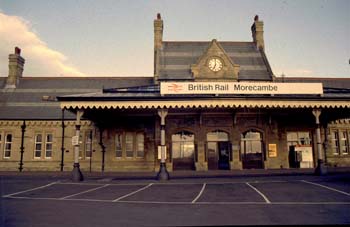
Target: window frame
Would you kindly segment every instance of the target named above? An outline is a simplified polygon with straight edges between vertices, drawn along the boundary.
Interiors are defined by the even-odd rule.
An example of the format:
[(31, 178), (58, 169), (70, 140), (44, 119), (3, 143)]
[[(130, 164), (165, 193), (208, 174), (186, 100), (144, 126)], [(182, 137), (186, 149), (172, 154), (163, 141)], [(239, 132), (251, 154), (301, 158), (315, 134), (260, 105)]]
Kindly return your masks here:
[[(42, 157), (43, 143), (44, 145), (43, 138), (43, 133), (35, 133), (34, 138), (34, 159), (41, 159)], [(37, 152), (38, 151), (39, 151), (37, 148), (37, 144), (40, 144), (40, 155), (38, 156), (36, 156)], [(38, 143), (37, 139), (40, 134), (41, 138), (41, 141), (39, 142)]]
[[(145, 133), (142, 131), (118, 131), (115, 133), (114, 140), (114, 158), (118, 160), (143, 159), (145, 158)], [(142, 147), (142, 156), (139, 155), (139, 147), (140, 149), (139, 142), (140, 138), (137, 137), (141, 135), (142, 135), (142, 142), (143, 140)], [(120, 149), (117, 150), (117, 146), (119, 142), (120, 144)], [(117, 143), (117, 137), (121, 140)], [(122, 154), (120, 155), (122, 156), (117, 156), (118, 153)], [(132, 151), (132, 156), (131, 154)]]
[[(339, 129), (332, 129), (330, 130), (331, 140), (331, 146), (332, 154), (336, 156), (345, 155), (349, 155), (350, 151), (350, 130), (348, 129), (341, 129), (337, 128)], [(345, 147), (345, 152), (343, 152), (343, 148)], [(344, 140), (344, 145), (342, 145), (342, 143)], [(346, 135), (345, 136), (345, 137), (342, 136)], [(333, 135), (338, 135), (336, 136)]]
[[(47, 159), (52, 159), (53, 153), (53, 133), (45, 133), (45, 137), (44, 146), (45, 150), (44, 151), (44, 158)], [(51, 145), (51, 156), (48, 156), (47, 153), (48, 149), (48, 145)], [(51, 141), (48, 141), (48, 135), (51, 135)]]
[[(34, 135), (34, 139), (33, 158), (35, 160), (51, 160), (53, 159), (54, 149), (54, 133), (49, 131), (44, 131), (42, 132), (35, 132)], [(36, 156), (37, 149), (37, 144), (40, 144), (41, 146), (40, 152), (40, 156)], [(41, 141), (37, 141), (37, 136), (40, 135), (41, 135)], [(48, 141), (48, 136), (51, 135), (51, 141)], [(48, 156), (48, 152), (50, 151), (51, 152), (51, 156)], [(51, 149), (48, 149), (48, 145), (51, 145)]]
[[(92, 157), (93, 143), (93, 131), (91, 130), (86, 130), (84, 133), (84, 158), (86, 159), (90, 159)], [(87, 152), (90, 152), (90, 156), (86, 155), (89, 153)]]
[[(7, 132), (3, 135), (5, 135), (4, 138), (4, 143), (3, 152), (4, 150), (3, 157), (5, 159), (9, 159), (11, 158), (12, 148), (13, 138), (13, 134), (9, 132)], [(8, 142), (7, 139), (8, 135), (12, 136), (11, 137), (11, 141)], [(6, 154), (7, 150), (9, 151), (9, 155), (10, 156), (6, 156)], [(7, 145), (8, 144), (10, 145), (10, 149), (9, 150), (7, 149)]]

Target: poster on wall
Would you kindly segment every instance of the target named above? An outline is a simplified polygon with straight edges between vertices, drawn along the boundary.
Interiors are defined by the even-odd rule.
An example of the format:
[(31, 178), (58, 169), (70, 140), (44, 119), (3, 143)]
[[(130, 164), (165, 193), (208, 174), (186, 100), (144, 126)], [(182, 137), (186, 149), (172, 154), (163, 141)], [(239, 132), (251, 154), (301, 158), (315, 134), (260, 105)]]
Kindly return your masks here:
[(268, 153), (269, 157), (277, 157), (277, 144), (268, 144)]

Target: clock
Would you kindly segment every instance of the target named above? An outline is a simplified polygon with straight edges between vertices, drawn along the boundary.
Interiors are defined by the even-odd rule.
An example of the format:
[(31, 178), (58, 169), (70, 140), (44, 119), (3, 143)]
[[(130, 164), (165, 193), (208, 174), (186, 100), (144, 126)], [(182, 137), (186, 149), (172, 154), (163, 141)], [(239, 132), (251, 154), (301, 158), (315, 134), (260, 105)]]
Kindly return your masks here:
[(213, 71), (213, 72), (217, 72), (221, 70), (223, 66), (223, 65), (222, 61), (218, 58), (216, 57), (212, 57), (214, 58), (209, 59), (208, 64), (209, 69)]

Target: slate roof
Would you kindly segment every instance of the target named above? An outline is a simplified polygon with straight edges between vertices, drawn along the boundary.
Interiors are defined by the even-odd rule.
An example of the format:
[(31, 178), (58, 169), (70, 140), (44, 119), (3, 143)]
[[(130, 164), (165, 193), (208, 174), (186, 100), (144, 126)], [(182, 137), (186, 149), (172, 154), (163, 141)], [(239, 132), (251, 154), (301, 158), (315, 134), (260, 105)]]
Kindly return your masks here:
[(135, 87), (115, 88), (104, 89), (101, 91), (94, 93), (76, 94), (58, 97), (61, 100), (124, 100), (137, 100), (144, 99), (148, 100), (155, 99), (153, 100), (168, 99), (184, 99), (207, 98), (213, 98), (217, 99), (224, 98), (259, 98), (278, 99), (282, 98), (293, 99), (315, 99), (319, 100), (328, 99), (350, 99), (350, 78), (283, 78), (276, 78), (274, 82), (289, 82), (314, 83), (318, 82), (323, 84), (324, 93), (322, 96), (318, 95), (291, 95), (285, 94), (270, 96), (272, 95), (261, 95), (225, 94), (214, 95), (210, 94), (196, 94), (186, 95), (182, 94), (178, 95), (171, 95), (161, 96), (160, 91), (160, 86), (158, 85), (139, 86)]
[[(4, 89), (6, 81), (6, 77), (0, 77), (0, 120), (14, 120), (35, 119), (39, 120), (48, 119), (61, 119), (61, 112), (60, 105), (56, 98), (58, 96), (86, 93), (95, 93), (100, 91), (104, 88), (115, 88), (133, 86), (141, 86), (153, 84), (153, 77), (80, 77), (25, 77), (21, 78), (16, 89)], [(75, 119), (75, 116), (71, 113), (65, 110), (65, 119)]]
[[(189, 80), (193, 79), (190, 68), (192, 64), (196, 64), (199, 58), (205, 53), (211, 42), (186, 42), (164, 41), (160, 56), (160, 71), (159, 80)], [(240, 65), (240, 71), (238, 77), (238, 81), (271, 81), (273, 73), (264, 52), (256, 49), (254, 42), (218, 42), (222, 47), (234, 63)]]

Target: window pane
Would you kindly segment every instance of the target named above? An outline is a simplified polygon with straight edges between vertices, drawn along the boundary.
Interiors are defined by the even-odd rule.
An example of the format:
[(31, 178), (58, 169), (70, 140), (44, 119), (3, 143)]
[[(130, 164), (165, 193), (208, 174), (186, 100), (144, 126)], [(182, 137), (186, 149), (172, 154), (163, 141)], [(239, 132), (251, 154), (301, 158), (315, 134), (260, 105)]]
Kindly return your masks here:
[(339, 135), (337, 131), (333, 131), (332, 134), (332, 149), (334, 154), (339, 154)]
[(51, 134), (47, 134), (46, 137), (46, 142), (52, 142), (53, 140), (53, 135)]
[(122, 134), (116, 134), (115, 139), (115, 145), (116, 157), (122, 157)]
[(142, 133), (138, 133), (136, 137), (137, 153), (137, 157), (144, 157), (144, 134)]
[(40, 158), (41, 156), (41, 151), (40, 150), (36, 150), (35, 152), (35, 156), (36, 158)]
[(220, 131), (213, 131), (215, 132), (211, 132), (207, 133), (207, 141), (228, 141), (228, 134), (226, 132)]
[(36, 137), (35, 142), (38, 142), (36, 143), (41, 142), (42, 142), (42, 135), (41, 134), (37, 134)]
[(173, 142), (172, 145), (172, 158), (179, 158), (181, 157), (180, 154), (181, 156), (180, 152), (181, 146), (180, 144), (182, 143), (178, 142)]
[(35, 146), (35, 150), (39, 150), (39, 152), (42, 148), (42, 144), (38, 143), (40, 144), (36, 144)]
[(342, 131), (340, 134), (340, 152), (344, 154), (344, 153), (347, 154), (348, 152), (347, 133), (346, 131)]
[(287, 135), (287, 141), (298, 141), (297, 133), (295, 132), (288, 132)]
[(131, 133), (126, 133), (125, 144), (126, 152), (126, 156), (129, 157), (133, 157), (133, 134)]
[(46, 144), (46, 150), (52, 150), (52, 144)]
[(5, 142), (4, 151), (4, 157), (6, 158), (10, 158), (11, 154), (12, 144), (12, 134), (8, 134), (4, 137), (6, 138)]
[(85, 157), (91, 157), (92, 147), (92, 131), (88, 131), (86, 134), (85, 139)]
[(5, 150), (5, 155), (3, 156), (8, 157), (12, 156), (11, 155), (11, 151), (9, 150)]
[(42, 135), (40, 134), (36, 134), (35, 137), (35, 147), (34, 156), (35, 158), (39, 158), (41, 157), (42, 145)]
[(5, 146), (5, 150), (11, 150), (11, 143), (7, 143)]
[(45, 157), (47, 158), (51, 158), (52, 156), (52, 150), (46, 150)]
[(6, 142), (12, 142), (12, 134), (7, 134), (6, 138)]

